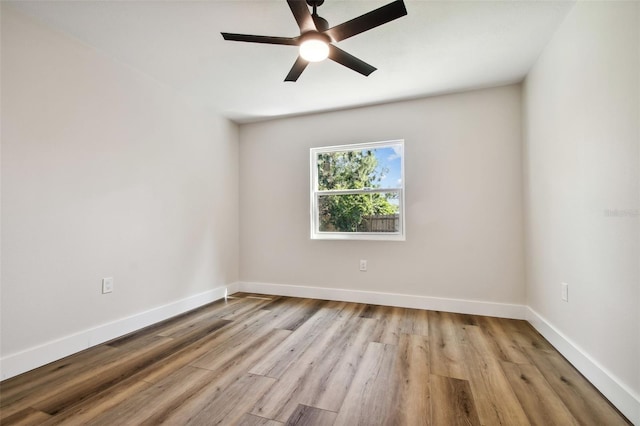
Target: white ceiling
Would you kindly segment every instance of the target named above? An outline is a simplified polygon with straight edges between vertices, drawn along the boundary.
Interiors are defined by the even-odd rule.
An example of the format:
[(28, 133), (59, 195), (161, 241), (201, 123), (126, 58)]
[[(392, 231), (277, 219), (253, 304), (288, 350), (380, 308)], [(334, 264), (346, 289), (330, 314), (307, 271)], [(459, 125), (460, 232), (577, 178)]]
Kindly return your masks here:
[[(244, 122), (274, 117), (345, 108), (510, 83), (521, 81), (574, 3), (570, 1), (445, 1), (405, 0), (409, 15), (339, 43), (339, 47), (378, 68), (371, 76), (365, 77), (331, 61), (309, 65), (296, 84), (283, 81), (297, 56), (296, 47), (223, 41), (220, 31), (264, 35), (295, 36), (300, 33), (285, 0), (131, 1), (12, 1), (15, 8), (165, 83), (234, 120)], [(392, 0), (326, 0), (318, 12), (333, 26), (386, 4)]]

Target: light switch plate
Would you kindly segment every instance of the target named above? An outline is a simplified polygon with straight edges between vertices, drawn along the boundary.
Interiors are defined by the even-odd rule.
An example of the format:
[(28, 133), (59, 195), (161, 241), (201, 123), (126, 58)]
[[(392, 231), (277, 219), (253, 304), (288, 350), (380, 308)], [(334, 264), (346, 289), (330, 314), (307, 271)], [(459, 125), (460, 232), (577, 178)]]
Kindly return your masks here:
[(561, 297), (563, 301), (568, 302), (568, 284), (566, 283), (561, 283)]
[(113, 292), (114, 282), (114, 281), (113, 277), (102, 278), (102, 293), (104, 294)]

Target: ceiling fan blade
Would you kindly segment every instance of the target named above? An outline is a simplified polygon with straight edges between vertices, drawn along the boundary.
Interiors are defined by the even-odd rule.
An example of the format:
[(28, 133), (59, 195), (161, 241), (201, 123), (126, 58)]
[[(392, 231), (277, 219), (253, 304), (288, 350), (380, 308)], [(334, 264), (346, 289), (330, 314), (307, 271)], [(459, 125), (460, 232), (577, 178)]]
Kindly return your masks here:
[(228, 33), (222, 32), (221, 34), (225, 40), (246, 42), (261, 43), (269, 44), (288, 45), (298, 45), (299, 41), (299, 37), (288, 38), (290, 37), (276, 37), (270, 36), (252, 35), (242, 34)]
[(286, 0), (300, 29), (300, 33), (316, 30), (316, 26), (313, 19), (305, 0)]
[(340, 49), (333, 45), (329, 45), (330, 50), (329, 53), (329, 58), (336, 62), (341, 64), (363, 75), (367, 76), (376, 70), (376, 68), (367, 63), (344, 51)]
[(309, 62), (299, 56), (288, 74), (285, 79), (285, 81), (289, 81), (294, 82), (296, 81), (307, 66)]
[(343, 40), (394, 20), (403, 16), (407, 15), (407, 10), (402, 0), (397, 0), (365, 14), (344, 23), (340, 24), (325, 31), (325, 34), (329, 35), (336, 42)]

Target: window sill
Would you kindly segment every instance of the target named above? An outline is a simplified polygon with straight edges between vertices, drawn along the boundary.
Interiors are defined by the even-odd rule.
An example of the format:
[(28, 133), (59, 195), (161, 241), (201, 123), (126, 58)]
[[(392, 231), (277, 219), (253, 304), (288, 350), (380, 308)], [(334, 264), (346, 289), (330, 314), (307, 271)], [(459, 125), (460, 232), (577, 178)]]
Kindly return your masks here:
[(346, 240), (385, 241), (406, 241), (405, 235), (398, 233), (382, 235), (378, 233), (336, 233), (332, 232), (323, 233), (315, 233), (311, 235), (311, 240)]

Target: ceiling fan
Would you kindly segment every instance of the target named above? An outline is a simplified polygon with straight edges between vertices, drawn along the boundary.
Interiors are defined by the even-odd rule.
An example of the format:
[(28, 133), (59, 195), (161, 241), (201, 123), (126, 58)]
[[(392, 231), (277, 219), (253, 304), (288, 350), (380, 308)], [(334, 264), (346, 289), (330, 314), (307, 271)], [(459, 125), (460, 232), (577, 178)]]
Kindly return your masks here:
[[(299, 56), (284, 81), (295, 82), (310, 62), (318, 62), (328, 58), (361, 74), (367, 76), (371, 74), (376, 68), (337, 47), (331, 43), (338, 42), (374, 28), (406, 15), (407, 13), (403, 0), (398, 0), (353, 19), (330, 28), (328, 22), (317, 14), (317, 7), (323, 4), (325, 0), (286, 0), (300, 29), (300, 35), (296, 37), (281, 37), (240, 34), (221, 32), (222, 36), (226, 40), (258, 43), (299, 46)], [(313, 13), (310, 12), (308, 6), (313, 7)]]

